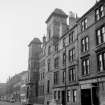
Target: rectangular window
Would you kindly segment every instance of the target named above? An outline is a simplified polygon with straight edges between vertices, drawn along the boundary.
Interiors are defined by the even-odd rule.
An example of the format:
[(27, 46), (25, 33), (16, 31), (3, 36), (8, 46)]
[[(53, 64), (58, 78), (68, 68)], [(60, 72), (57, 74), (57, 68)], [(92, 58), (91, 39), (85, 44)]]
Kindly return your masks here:
[(54, 91), (54, 99), (56, 99), (56, 93), (58, 92)]
[(77, 92), (77, 90), (73, 90), (73, 102), (76, 102)]
[(72, 62), (75, 58), (75, 48), (71, 48), (73, 49), (69, 50), (69, 62)]
[(97, 55), (99, 56), (97, 57), (98, 59), (98, 71), (101, 72), (105, 70), (105, 52), (103, 52)]
[(89, 71), (90, 66), (89, 68), (90, 64), (90, 62), (88, 57), (83, 59), (82, 60), (82, 74), (83, 76), (88, 75), (90, 70)]
[(66, 63), (66, 55), (67, 54), (63, 53), (63, 65), (67, 64)]
[(72, 31), (69, 35), (69, 43), (72, 43), (74, 40), (74, 31)]
[(85, 37), (81, 40), (81, 51), (84, 52), (88, 51), (89, 49), (89, 38), (87, 36)]
[(70, 67), (69, 70), (69, 75), (68, 73), (69, 77), (69, 81), (72, 82), (70, 81), (75, 81), (76, 80), (76, 76), (75, 67)]
[(84, 31), (87, 27), (87, 18), (85, 18), (81, 23), (81, 31)]
[(54, 72), (54, 83), (55, 85), (58, 84), (59, 77), (58, 79), (59, 75), (59, 72), (57, 71), (58, 72)]
[(70, 102), (71, 100), (71, 91), (69, 90), (67, 90), (67, 102)]
[(60, 100), (60, 89), (58, 92), (58, 100)]
[(95, 15), (96, 21), (100, 20), (105, 14), (104, 11), (104, 6), (100, 6), (97, 10), (96, 8)]
[(63, 71), (63, 76), (62, 80), (63, 78), (62, 82), (64, 83), (65, 81), (65, 71)]
[(50, 80), (48, 80), (47, 83), (47, 93), (51, 92), (50, 91)]
[(54, 60), (54, 67), (57, 68), (59, 67), (59, 57), (56, 57)]
[(98, 45), (105, 42), (105, 26), (103, 26), (97, 30), (96, 31), (97, 44)]
[(50, 59), (48, 59), (47, 64), (48, 62), (47, 66), (48, 64), (48, 70), (49, 72), (51, 68), (50, 65)]

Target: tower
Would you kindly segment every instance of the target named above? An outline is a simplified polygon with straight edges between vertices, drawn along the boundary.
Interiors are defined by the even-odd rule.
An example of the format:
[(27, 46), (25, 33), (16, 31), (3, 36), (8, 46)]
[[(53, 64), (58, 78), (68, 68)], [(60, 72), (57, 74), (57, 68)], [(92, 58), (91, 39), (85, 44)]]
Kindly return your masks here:
[(57, 43), (59, 38), (62, 37), (63, 33), (66, 31), (67, 27), (67, 15), (60, 9), (56, 8), (51, 14), (46, 21), (47, 27), (47, 32), (46, 39), (47, 37), (46, 43), (47, 41), (46, 46), (46, 60), (45, 58), (46, 65), (45, 74), (46, 72), (45, 81), (45, 105), (49, 105), (50, 102), (53, 98), (53, 71), (54, 67), (53, 69), (54, 54), (54, 47), (56, 43)]
[(65, 12), (60, 9), (56, 8), (51, 14), (46, 21), (47, 27), (47, 41), (51, 39), (55, 39), (56, 38), (57, 39), (62, 36), (62, 35), (65, 31), (67, 28), (67, 18), (68, 16), (64, 13)]

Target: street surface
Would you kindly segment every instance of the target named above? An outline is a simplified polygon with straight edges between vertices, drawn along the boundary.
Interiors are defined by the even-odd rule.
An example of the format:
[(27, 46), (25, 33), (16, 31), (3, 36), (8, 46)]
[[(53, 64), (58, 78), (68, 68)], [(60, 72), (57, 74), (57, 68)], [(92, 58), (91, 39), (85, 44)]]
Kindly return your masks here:
[(13, 103), (0, 101), (0, 105), (22, 105), (19, 103)]

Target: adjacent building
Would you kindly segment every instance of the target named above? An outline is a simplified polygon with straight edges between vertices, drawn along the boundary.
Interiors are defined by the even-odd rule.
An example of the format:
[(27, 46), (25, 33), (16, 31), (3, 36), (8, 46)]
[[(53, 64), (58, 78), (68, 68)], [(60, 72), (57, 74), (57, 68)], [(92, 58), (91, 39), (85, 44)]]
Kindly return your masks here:
[(23, 78), (25, 75), (27, 79), (27, 75), (25, 74), (28, 74), (28, 71), (24, 71), (22, 72), (17, 74), (12, 77), (10, 77), (6, 84), (6, 97), (8, 101), (9, 99), (9, 101), (13, 99), (13, 100), (17, 102), (21, 102), (21, 98), (23, 97), (21, 97), (22, 91), (21, 91), (23, 84), (26, 85), (26, 82), (24, 82), (25, 80), (23, 82)]
[(38, 102), (38, 91), (39, 85), (38, 87), (39, 81), (39, 58), (41, 51), (41, 42), (38, 38), (34, 38), (29, 44), (28, 47), (29, 45), (29, 52), (28, 67), (28, 71), (29, 73), (27, 87), (27, 99), (29, 104), (33, 104)]
[(21, 80), (20, 93), (20, 100), (22, 104), (26, 104), (27, 102), (27, 89), (28, 75), (28, 71), (24, 71), (21, 76)]

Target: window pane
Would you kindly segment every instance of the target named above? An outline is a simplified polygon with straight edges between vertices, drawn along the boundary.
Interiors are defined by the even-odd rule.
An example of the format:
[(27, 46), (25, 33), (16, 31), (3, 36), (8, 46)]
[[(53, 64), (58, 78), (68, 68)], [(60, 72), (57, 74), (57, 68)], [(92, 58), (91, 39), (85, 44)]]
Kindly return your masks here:
[(100, 53), (99, 58), (99, 63), (100, 71), (103, 71), (103, 66), (102, 55)]
[(105, 41), (105, 27), (102, 28), (102, 29), (103, 41), (104, 43)]
[(100, 19), (99, 14), (99, 10), (96, 10), (96, 20), (99, 20)]
[(88, 37), (86, 37), (86, 52), (88, 49), (88, 43), (89, 45), (88, 41)]
[(88, 75), (89, 73), (89, 59), (87, 59), (87, 71), (86, 71)]
[(83, 70), (85, 76), (86, 73), (86, 63), (84, 59), (83, 64)]
[(73, 90), (73, 102), (76, 102), (76, 98), (77, 92), (76, 90)]
[(71, 100), (71, 91), (69, 89), (67, 92), (67, 101), (70, 102)]
[(58, 100), (60, 100), (60, 91), (58, 91)]
[(100, 10), (101, 12), (101, 17), (105, 16), (104, 15), (104, 7), (102, 5)]
[(56, 99), (56, 91), (54, 91), (54, 99)]
[(73, 48), (73, 61), (75, 58), (75, 48)]
[(71, 81), (71, 70), (69, 70), (69, 81)]
[(63, 71), (63, 82), (65, 82), (65, 71)]
[(99, 45), (101, 42), (101, 31), (99, 29), (97, 32), (97, 39)]
[(103, 54), (103, 58), (104, 66), (104, 71), (105, 69), (105, 51)]
[(73, 80), (77, 79), (76, 78), (75, 69), (73, 69)]
[(87, 19), (85, 19), (85, 28), (87, 28)]

